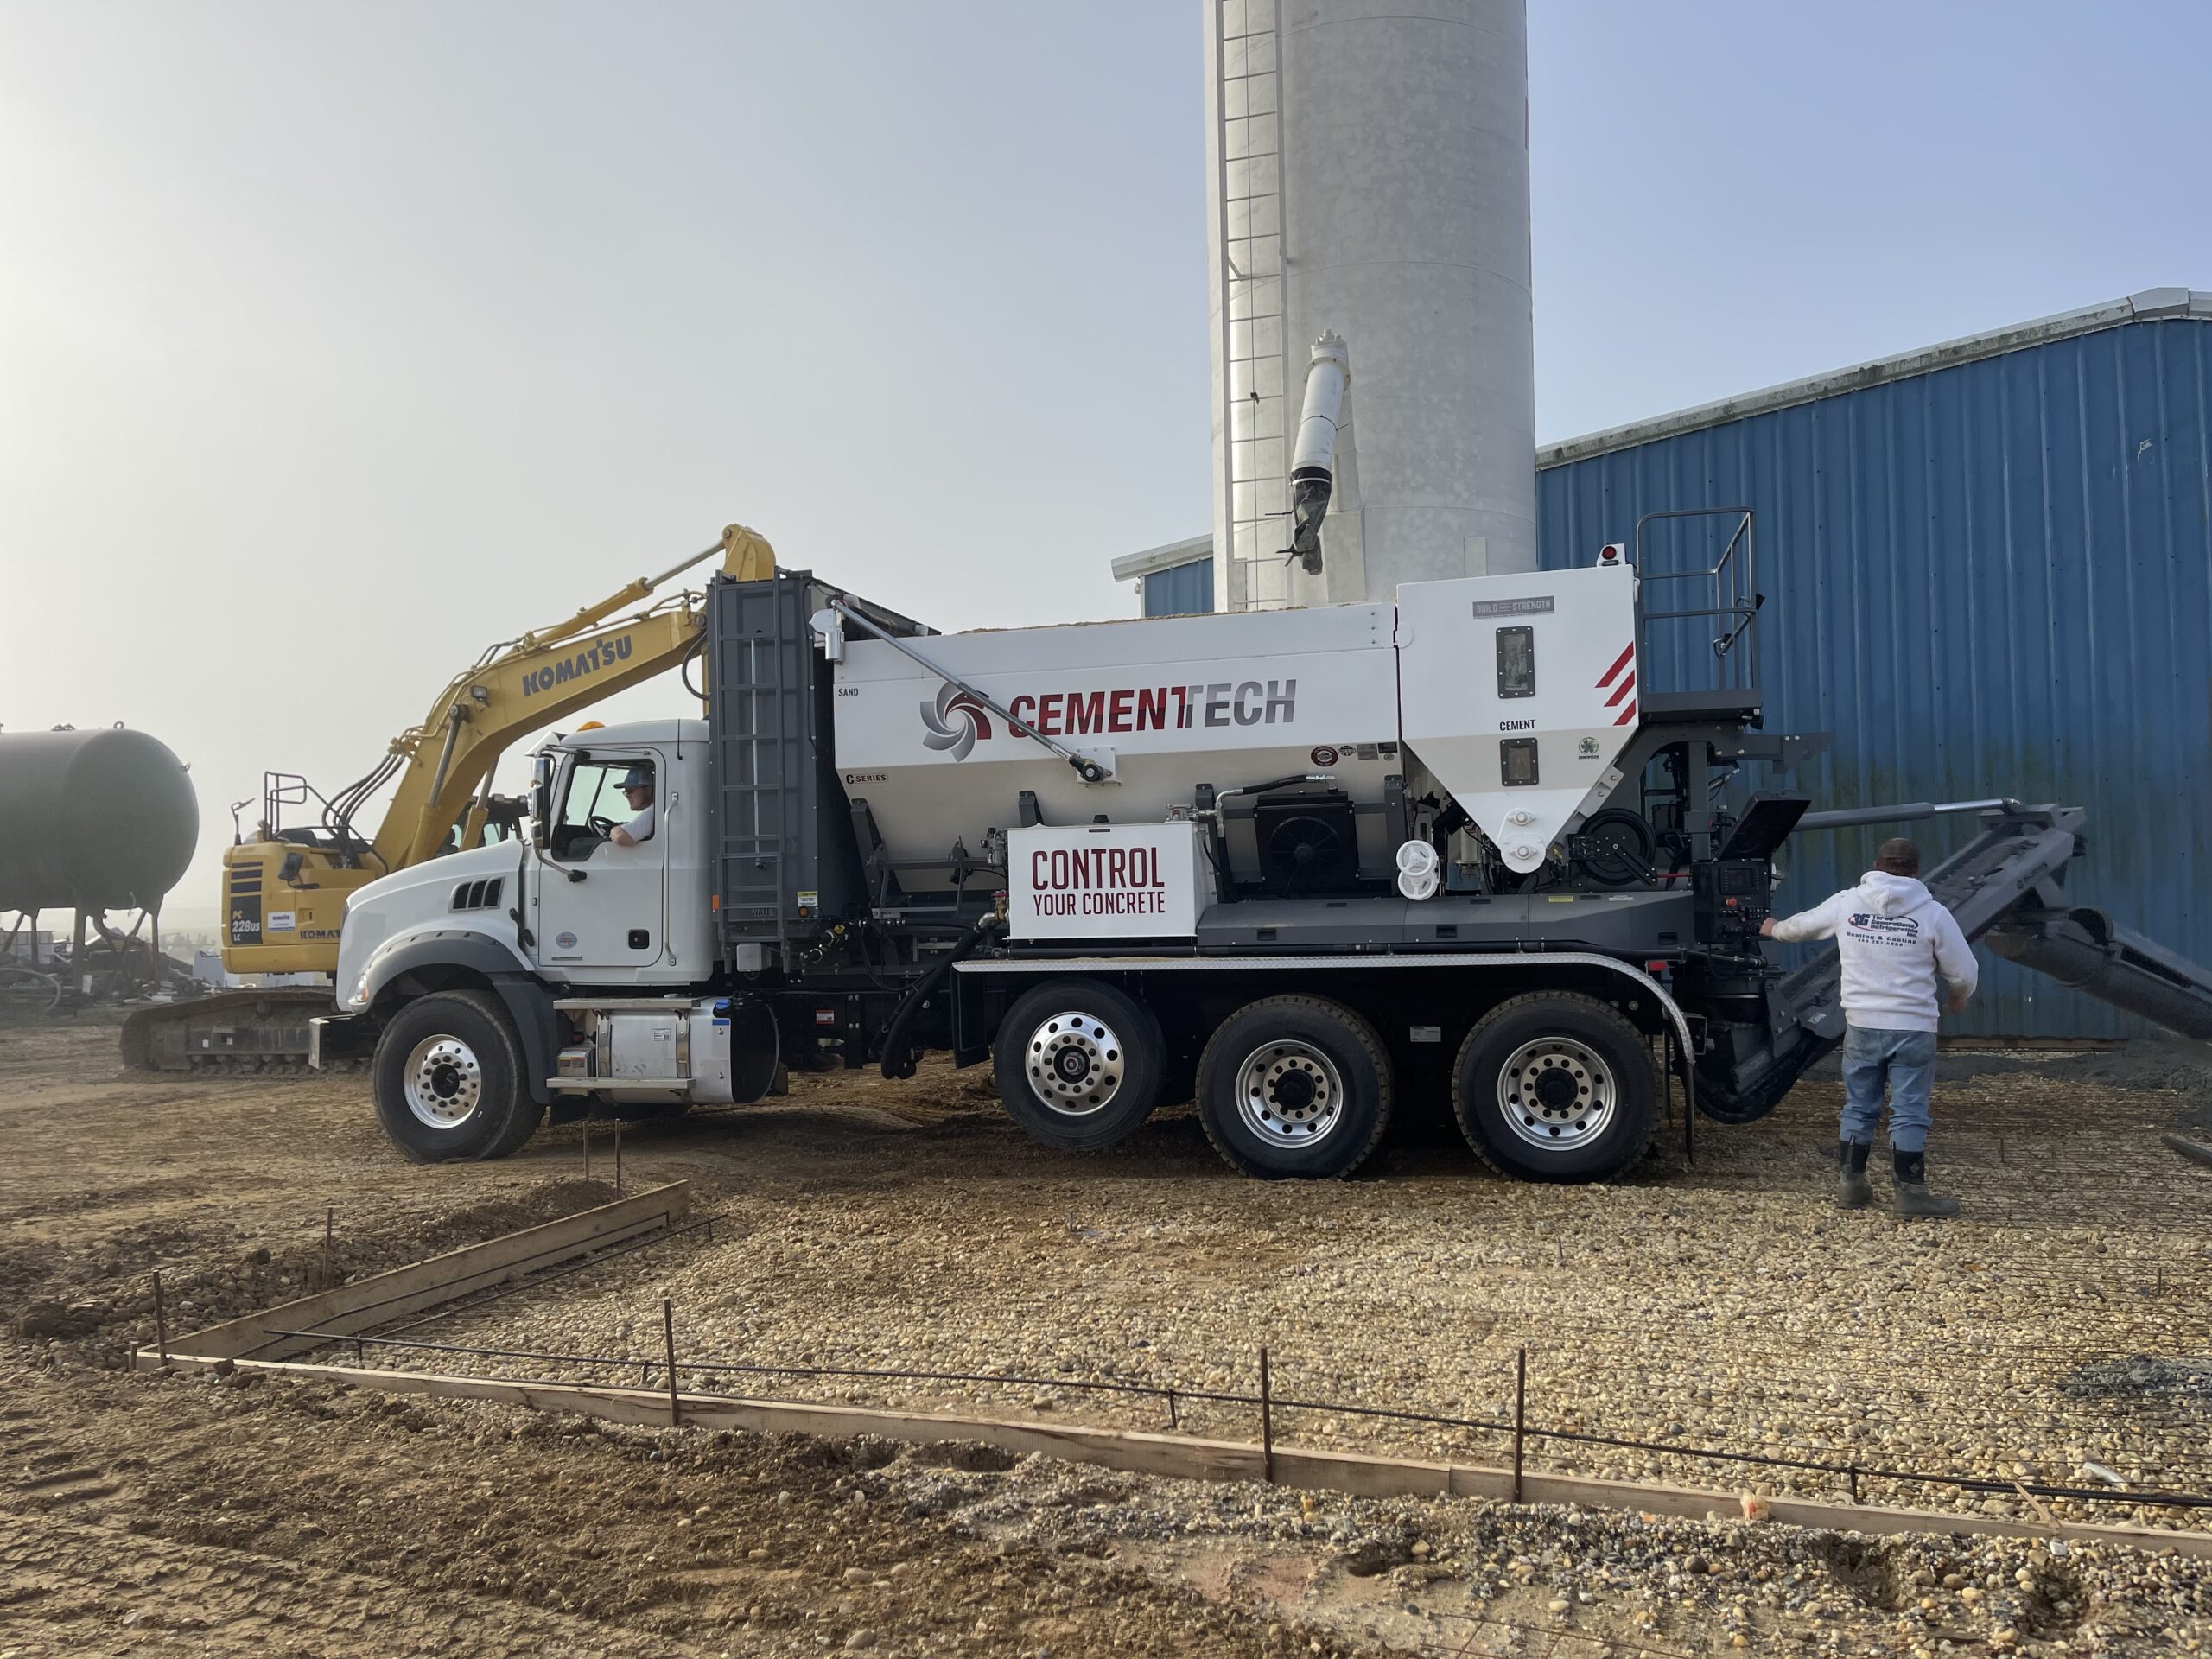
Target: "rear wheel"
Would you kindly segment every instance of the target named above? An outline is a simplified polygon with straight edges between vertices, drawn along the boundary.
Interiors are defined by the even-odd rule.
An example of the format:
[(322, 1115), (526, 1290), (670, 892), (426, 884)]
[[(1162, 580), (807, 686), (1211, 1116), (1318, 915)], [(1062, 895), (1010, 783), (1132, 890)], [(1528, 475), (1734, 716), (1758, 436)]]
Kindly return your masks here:
[(435, 993), (406, 1004), (388, 1022), (380, 1036), (373, 1066), (373, 1092), (378, 1116), (388, 1137), (411, 1161), (428, 1162), (505, 1156), (520, 1147), (536, 1129), (543, 1112), (525, 1087), (520, 1045), (498, 998), (485, 992)]
[(1137, 1001), (1103, 982), (1073, 977), (1039, 986), (1018, 1000), (1002, 1021), (995, 1047), (995, 1068), (1002, 1100), (1010, 1116), (1035, 1139), (1061, 1150), (1091, 1151), (1118, 1142), (1143, 1123), (1159, 1103), (1166, 1061), (1165, 1045), (1157, 1020)]
[(1495, 1168), (1518, 1179), (1567, 1182), (1608, 1179), (1642, 1157), (1656, 1129), (1658, 1089), (1644, 1038), (1631, 1023), (1609, 1005), (1576, 995), (1540, 994), (1510, 999), (1478, 1022), (1462, 1046), (1453, 1078), (1454, 1112), (1471, 1146)]
[(1327, 1179), (1349, 1175), (1371, 1153), (1388, 1124), (1393, 1094), (1392, 1070), (1377, 1035), (1364, 1019), (1340, 1003), (1314, 996), (1287, 995), (1260, 1000), (1236, 1012), (1217, 1029), (1198, 1062), (1196, 1094), (1206, 1135), (1224, 1160), (1243, 1174), (1265, 1179)]

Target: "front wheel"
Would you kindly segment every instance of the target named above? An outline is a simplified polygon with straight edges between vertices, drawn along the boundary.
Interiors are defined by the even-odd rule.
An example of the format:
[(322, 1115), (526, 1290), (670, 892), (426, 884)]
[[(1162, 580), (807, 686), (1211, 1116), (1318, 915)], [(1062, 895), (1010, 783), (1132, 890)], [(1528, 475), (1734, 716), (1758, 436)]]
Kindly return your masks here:
[(505, 1011), (494, 995), (465, 990), (425, 995), (403, 1007), (384, 1027), (374, 1058), (372, 1090), (378, 1118), (388, 1137), (412, 1162), (430, 1162), (506, 1156), (533, 1134), (544, 1110), (525, 1087), (521, 1047)]
[(1329, 1179), (1349, 1175), (1371, 1153), (1387, 1127), (1393, 1098), (1393, 1073), (1380, 1040), (1369, 1022), (1342, 1003), (1309, 995), (1282, 995), (1259, 1000), (1234, 1013), (1214, 1033), (1198, 1062), (1196, 1092), (1205, 1134), (1223, 1158), (1243, 1174), (1265, 1179)]
[(1538, 994), (1513, 998), (1495, 1008), (1474, 1027), (1460, 1049), (1453, 1084), (1454, 1112), (1471, 1146), (1499, 1173), (1523, 1179), (1567, 1182), (1604, 1180), (1641, 1159), (1656, 1131), (1658, 1090), (1645, 1039), (1629, 1020), (1609, 1005), (1577, 995)]

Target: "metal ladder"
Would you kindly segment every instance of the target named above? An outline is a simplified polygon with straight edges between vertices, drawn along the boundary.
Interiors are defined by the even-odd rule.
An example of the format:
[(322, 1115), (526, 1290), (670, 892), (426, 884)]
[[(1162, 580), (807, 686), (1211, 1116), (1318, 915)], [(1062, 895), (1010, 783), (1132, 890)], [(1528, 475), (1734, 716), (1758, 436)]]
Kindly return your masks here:
[(1282, 555), (1289, 506), (1281, 161), (1280, 0), (1216, 0), (1221, 268), (1223, 466), (1230, 542), (1224, 556), (1227, 610), (1278, 608), (1290, 603), (1288, 573)]
[(709, 815), (715, 857), (714, 887), (721, 944), (787, 945), (799, 888), (814, 886), (814, 810), (809, 583), (804, 576), (779, 573), (766, 582), (716, 582), (710, 585), (707, 689), (713, 773)]

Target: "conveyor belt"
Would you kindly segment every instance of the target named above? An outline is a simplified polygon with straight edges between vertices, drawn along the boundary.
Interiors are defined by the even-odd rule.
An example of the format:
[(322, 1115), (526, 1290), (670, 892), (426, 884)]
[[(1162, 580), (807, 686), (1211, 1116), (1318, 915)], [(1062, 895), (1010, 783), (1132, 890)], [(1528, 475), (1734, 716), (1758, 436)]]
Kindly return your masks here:
[[(2212, 1041), (2212, 972), (2113, 922), (2102, 911), (2068, 906), (2063, 880), (2067, 864), (2082, 850), (2083, 808), (2052, 804), (2029, 806), (2009, 799), (1981, 810), (1982, 834), (1924, 876), (1930, 893), (1953, 912), (1967, 940), (1986, 942), (1996, 954), (2185, 1036)], [(1701, 1096), (1711, 1114), (1730, 1122), (1746, 1122), (1770, 1109), (1804, 1071), (1838, 1046), (1844, 1033), (1839, 953), (1833, 947), (1786, 976), (1774, 987), (1778, 1026), (1795, 1023), (1796, 1039), (1778, 1029), (1772, 1046), (1730, 1079), (1706, 1071)]]

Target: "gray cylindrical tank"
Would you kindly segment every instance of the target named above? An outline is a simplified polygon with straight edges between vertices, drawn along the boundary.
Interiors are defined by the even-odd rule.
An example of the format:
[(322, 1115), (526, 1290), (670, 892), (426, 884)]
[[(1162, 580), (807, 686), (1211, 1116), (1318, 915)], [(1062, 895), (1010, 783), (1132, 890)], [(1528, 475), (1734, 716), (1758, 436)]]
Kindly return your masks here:
[[(1398, 582), (1536, 569), (1525, 0), (1428, 0), (1416, 8), (1361, 0), (1206, 0), (1216, 458), (1217, 601), (1226, 609), (1391, 598)], [(1325, 574), (1314, 578), (1283, 564), (1286, 454), (1315, 339), (1332, 329), (1348, 342), (1351, 375), (1336, 494), (1324, 532)]]
[(183, 874), (194, 855), (200, 825), (196, 796), (183, 764), (163, 743), (144, 733), (118, 728), (0, 734), (0, 911), (48, 909), (122, 909), (155, 906)]

